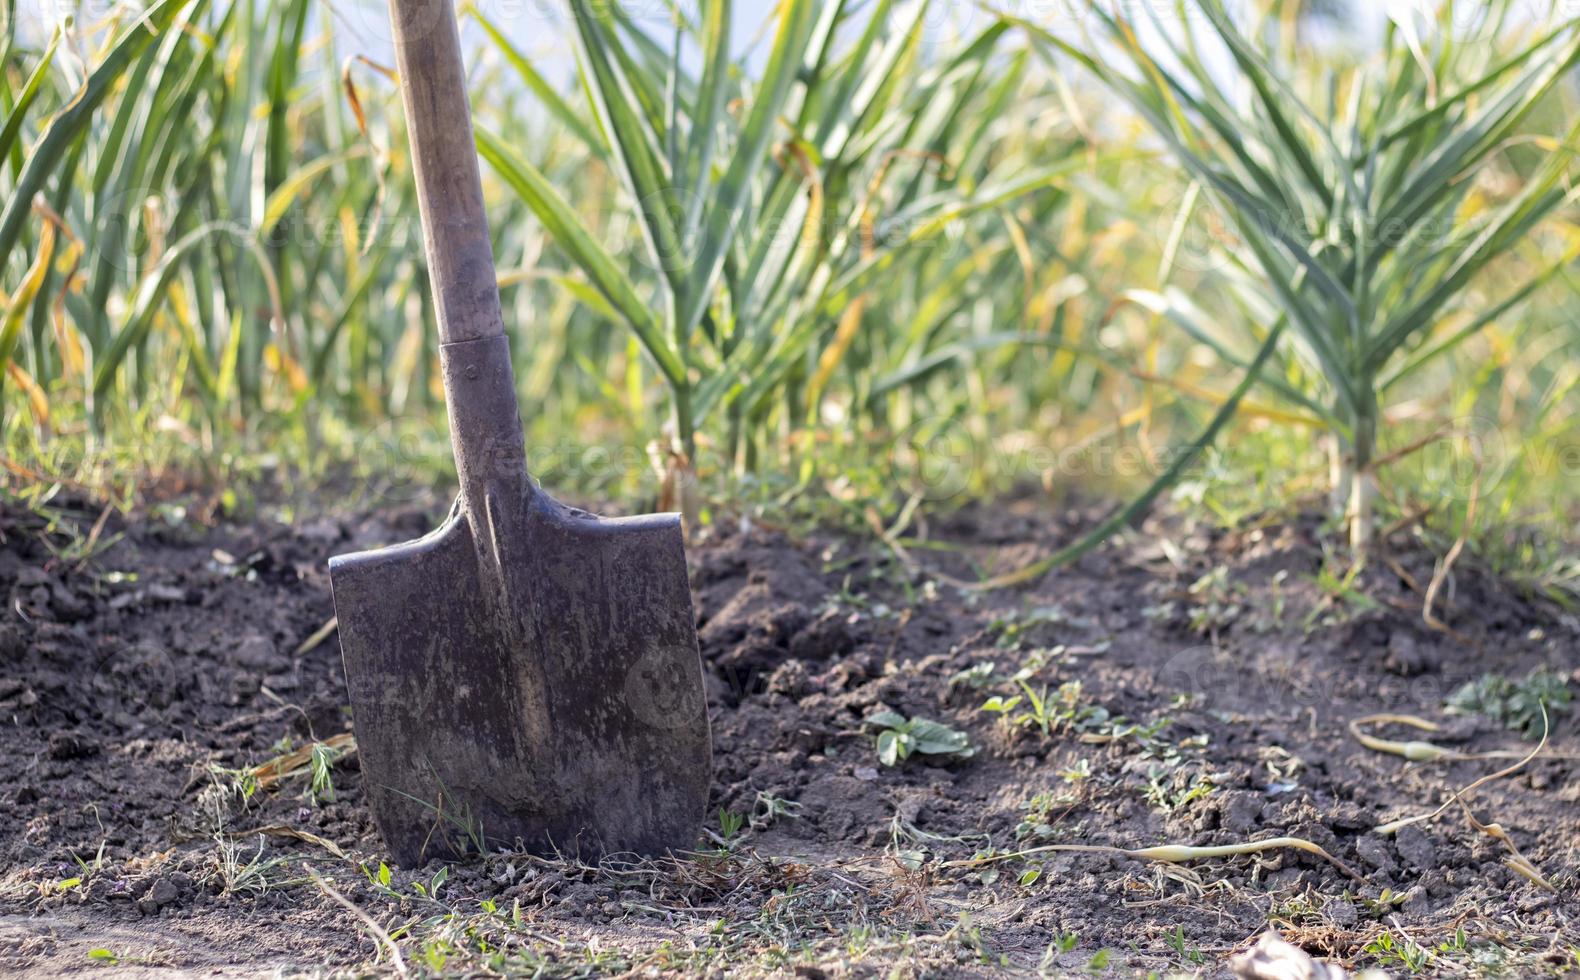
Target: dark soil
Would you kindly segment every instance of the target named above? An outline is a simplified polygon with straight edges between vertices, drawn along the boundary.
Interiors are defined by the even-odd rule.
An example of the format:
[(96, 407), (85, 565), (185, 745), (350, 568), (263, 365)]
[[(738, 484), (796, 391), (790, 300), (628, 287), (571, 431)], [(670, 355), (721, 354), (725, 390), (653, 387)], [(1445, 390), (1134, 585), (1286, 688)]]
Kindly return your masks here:
[[(588, 868), (512, 854), (379, 872), (381, 848), (363, 804), (354, 752), (331, 766), (332, 792), (313, 796), (305, 773), (250, 793), (244, 770), (351, 729), (336, 638), (307, 643), (332, 616), (326, 557), (419, 535), (436, 523), (437, 506), (375, 517), (203, 527), (174, 508), (107, 519), (84, 548), (100, 512), (66, 507), (50, 518), (9, 503), (0, 512), (0, 718), (0, 973), (55, 975), (104, 967), (228, 975), (393, 969), (369, 922), (394, 935), (409, 970), (709, 971), (827, 976), (1029, 971), (1212, 972), (1271, 923), (1310, 952), (1405, 973), (1420, 947), (1419, 971), (1530, 975), (1580, 970), (1580, 763), (1575, 718), (1557, 713), (1544, 755), (1469, 798), (1479, 820), (1499, 823), (1556, 894), (1510, 870), (1504, 845), (1471, 827), (1459, 806), (1387, 838), (1372, 831), (1379, 823), (1435, 809), (1452, 790), (1511, 763), (1507, 758), (1414, 764), (1360, 746), (1346, 724), (1377, 711), (1417, 715), (1446, 726), (1435, 735), (1389, 727), (1392, 739), (1428, 738), (1465, 753), (1533, 747), (1486, 716), (1444, 714), (1445, 696), (1485, 671), (1520, 679), (1539, 666), (1580, 682), (1580, 629), (1573, 618), (1525, 600), (1463, 562), (1438, 604), (1451, 633), (1426, 628), (1418, 592), (1432, 576), (1432, 558), (1402, 546), (1344, 597), (1323, 594), (1320, 523), (1303, 518), (1237, 534), (1186, 530), (1166, 520), (1023, 589), (967, 595), (944, 580), (1015, 567), (1070, 539), (1084, 518), (1026, 499), (937, 519), (904, 556), (838, 535), (712, 528), (690, 550), (716, 752), (713, 808), (749, 818), (725, 848), (715, 816), (704, 854), (639, 866)], [(1055, 845), (1223, 844), (1280, 836), (1305, 837), (1361, 875), (1292, 849), (1167, 866), (1104, 853), (1039, 852), (985, 864), (972, 856)], [(883, 708), (964, 730), (976, 752), (965, 760), (922, 755), (884, 767), (863, 721)], [(979, 709), (987, 698), (1021, 693), (1009, 678), (1025, 667), (1032, 692), (1049, 691), (1048, 732)]]

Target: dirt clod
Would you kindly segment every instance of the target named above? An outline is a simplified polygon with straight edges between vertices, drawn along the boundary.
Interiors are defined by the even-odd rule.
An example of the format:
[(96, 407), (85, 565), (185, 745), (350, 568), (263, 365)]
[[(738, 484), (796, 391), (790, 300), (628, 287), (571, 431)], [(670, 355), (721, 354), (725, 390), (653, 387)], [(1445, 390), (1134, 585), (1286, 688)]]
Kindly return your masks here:
[(49, 758), (60, 761), (66, 761), (88, 757), (97, 752), (99, 747), (93, 739), (76, 732), (56, 732), (49, 737), (46, 750)]
[(236, 645), (232, 656), (238, 665), (253, 670), (262, 671), (278, 665), (278, 653), (275, 643), (267, 636), (254, 632), (242, 638)]
[(1218, 808), (1220, 828), (1237, 836), (1247, 836), (1260, 822), (1262, 807), (1262, 801), (1253, 793), (1241, 790), (1231, 790), (1222, 794)]
[(1438, 857), (1437, 850), (1430, 837), (1416, 825), (1407, 825), (1395, 833), (1395, 848), (1408, 866), (1416, 870), (1426, 870), (1437, 866)]

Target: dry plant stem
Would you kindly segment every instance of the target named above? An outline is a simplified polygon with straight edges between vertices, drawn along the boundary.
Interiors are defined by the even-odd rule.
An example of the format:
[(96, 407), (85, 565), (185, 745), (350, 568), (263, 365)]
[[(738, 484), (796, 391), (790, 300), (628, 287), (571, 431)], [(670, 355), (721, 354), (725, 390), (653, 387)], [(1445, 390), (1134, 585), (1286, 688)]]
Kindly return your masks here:
[(295, 655), (300, 656), (317, 648), (326, 639), (338, 630), (338, 618), (333, 616), (296, 648)]
[(389, 953), (395, 973), (401, 977), (408, 977), (408, 969), (397, 945), (385, 930), (363, 910), (344, 896), (323, 878), (309, 865), (304, 862), (303, 867), (310, 878), (324, 894), (351, 912), (370, 933), (378, 944)]
[(1374, 714), (1350, 720), (1349, 727), (1351, 734), (1360, 744), (1373, 751), (1400, 756), (1412, 762), (1436, 761), (1448, 758), (1460, 759), (1465, 756), (1429, 742), (1419, 741), (1399, 741), (1380, 738), (1362, 730), (1362, 725), (1400, 724), (1426, 731), (1440, 731), (1440, 725), (1412, 716), (1391, 714)]
[(313, 844), (322, 848), (339, 859), (349, 861), (349, 856), (334, 842), (315, 834), (293, 827), (282, 825), (267, 825), (244, 831), (235, 831), (227, 833), (227, 837), (238, 840), (260, 835), (289, 838)]
[(880, 516), (875, 508), (870, 506), (864, 509), (864, 517), (869, 526), (874, 532), (891, 550), (895, 556), (907, 570), (915, 570), (917, 566), (916, 562), (899, 540), (894, 531), (883, 526)]
[[(1414, 716), (1383, 713), (1359, 717), (1349, 722), (1349, 729), (1353, 737), (1365, 747), (1377, 752), (1396, 755), (1413, 762), (1468, 761), (1527, 758), (1527, 753), (1508, 750), (1498, 750), (1470, 753), (1461, 753), (1429, 742), (1415, 741), (1399, 741), (1381, 738), (1363, 731), (1361, 726), (1370, 725), (1401, 724), (1427, 731), (1441, 731), (1441, 726)], [(1553, 758), (1573, 758), (1569, 753), (1549, 756)]]
[(1511, 775), (1519, 771), (1540, 754), (1547, 745), (1549, 736), (1549, 721), (1544, 704), (1542, 708), (1544, 724), (1542, 738), (1535, 748), (1514, 764), (1496, 772), (1481, 777), (1456, 792), (1438, 808), (1432, 812), (1414, 817), (1397, 820), (1378, 826), (1376, 832), (1385, 835), (1390, 835), (1409, 825), (1434, 819), (1448, 808), (1485, 784)]
[(1481, 489), (1482, 470), (1479, 461), (1468, 501), (1463, 527), (1460, 534), (1435, 570), (1424, 596), (1422, 614), (1423, 620), (1429, 628), (1460, 638), (1458, 634), (1437, 616), (1434, 610), (1436, 598), (1453, 565), (1457, 560), (1467, 542), (1472, 529)]
[(1403, 446), (1375, 458), (1372, 464), (1373, 472), (1378, 471), (1442, 440), (1453, 433), (1453, 426), (1445, 424), (1431, 433)]
[(1396, 724), (1430, 732), (1438, 732), (1439, 727), (1424, 719), (1416, 718), (1410, 714), (1368, 714), (1363, 718), (1356, 718), (1349, 722), (1349, 733), (1373, 752), (1386, 752), (1391, 756), (1400, 756), (1415, 762), (1432, 762), (1449, 757), (1458, 757), (1458, 753), (1426, 741), (1396, 741), (1363, 732), (1359, 726), (1383, 726), (1387, 724)]
[[(1434, 508), (1431, 504), (1421, 504), (1399, 517), (1379, 532), (1379, 540), (1387, 540), (1404, 530), (1414, 526), (1431, 514)], [(1413, 576), (1403, 572), (1396, 559), (1388, 558), (1389, 567), (1400, 573), (1402, 577), (1414, 591), (1419, 591), (1419, 587), (1414, 583)]]
[(1541, 874), (1534, 864), (1524, 857), (1502, 826), (1498, 823), (1484, 824), (1478, 820), (1463, 799), (1456, 797), (1468, 821), (1473, 828), (1502, 843), (1511, 854), (1504, 861), (1510, 868), (1550, 893), (1557, 893), (1557, 888), (1548, 881)]
[(113, 504), (106, 504), (90, 531), (81, 550), (84, 557), (78, 562), (76, 568), (80, 570), (85, 567), (89, 559), (93, 555), (95, 547), (114, 508)]
[(1263, 851), (1287, 848), (1301, 850), (1326, 860), (1352, 879), (1363, 880), (1353, 869), (1315, 843), (1296, 837), (1278, 837), (1231, 845), (1197, 846), (1171, 844), (1135, 849), (1096, 845), (1063, 844), (1041, 846), (1024, 850), (944, 863), (943, 868), (967, 868), (1049, 852), (1068, 852), (1113, 854), (1161, 863), (1178, 864), (1190, 861), (1258, 853)]
[[(1418, 581), (1399, 562), (1393, 555), (1384, 555), (1383, 560), (1385, 565), (1412, 591), (1421, 594), (1423, 591)], [(1381, 540), (1388, 540), (1391, 535), (1385, 534), (1381, 536)]]

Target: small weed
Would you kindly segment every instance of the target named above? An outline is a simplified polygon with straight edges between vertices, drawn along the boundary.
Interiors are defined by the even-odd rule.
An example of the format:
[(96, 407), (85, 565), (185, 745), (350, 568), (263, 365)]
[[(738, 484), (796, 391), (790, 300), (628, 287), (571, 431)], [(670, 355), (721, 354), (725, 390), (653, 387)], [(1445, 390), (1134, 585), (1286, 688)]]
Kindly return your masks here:
[(94, 948), (87, 953), (87, 957), (90, 961), (110, 966), (118, 965), (122, 959), (120, 954), (108, 948)]
[(442, 865), (435, 873), (426, 884), (421, 882), (413, 881), (411, 887), (420, 897), (437, 902), (443, 888), (449, 877), (450, 869), (448, 865)]
[[(1182, 616), (1189, 632), (1208, 638), (1216, 645), (1219, 636), (1249, 613), (1246, 588), (1243, 584), (1231, 581), (1227, 566), (1219, 565), (1197, 579), (1180, 596), (1143, 608), (1143, 616), (1162, 625), (1176, 624)], [(1253, 616), (1253, 624), (1262, 629), (1263, 621)]]
[(261, 787), (252, 769), (233, 769), (211, 764), (208, 771), (215, 781), (218, 792), (210, 795), (223, 798), (228, 806), (228, 798), (233, 798), (245, 808)]
[(981, 690), (991, 685), (995, 668), (995, 663), (984, 661), (975, 664), (956, 673), (949, 678), (948, 685), (951, 690), (962, 686), (974, 690)]
[(1451, 955), (1465, 952), (1469, 950), (1468, 937), (1463, 927), (1459, 927), (1452, 938), (1438, 945), (1437, 952), (1442, 955)]
[(1009, 966), (1008, 955), (994, 953), (988, 946), (987, 938), (981, 927), (974, 924), (968, 913), (962, 913), (959, 922), (953, 931), (962, 948), (962, 952), (974, 956), (978, 963), (985, 966)]
[(839, 590), (826, 598), (818, 610), (820, 614), (831, 612), (848, 613), (852, 621), (889, 619), (897, 615), (897, 611), (886, 603), (874, 600), (853, 587), (851, 575), (845, 575), (842, 580)]
[(1082, 757), (1072, 765), (1060, 770), (1057, 775), (1067, 783), (1078, 783), (1090, 778), (1093, 773), (1090, 762), (1087, 758)]
[[(1158, 756), (1166, 761), (1180, 758), (1179, 748), (1205, 745), (1204, 736), (1177, 745), (1166, 744), (1160, 737), (1161, 731), (1171, 723), (1169, 718), (1163, 717), (1146, 724), (1133, 723), (1121, 715), (1112, 714), (1107, 708), (1087, 701), (1081, 680), (1066, 681), (1053, 691), (1046, 689), (1034, 690), (1028, 682), (1029, 672), (1023, 669), (1013, 679), (1021, 693), (1007, 696), (996, 695), (986, 700), (979, 710), (998, 715), (1005, 724), (1014, 729), (1035, 729), (1047, 737), (1057, 733), (1077, 734), (1083, 742), (1102, 743), (1132, 739), (1145, 754)], [(1078, 779), (1090, 774), (1089, 767), (1084, 773), (1077, 770), (1073, 778)]]
[(241, 769), (210, 766), (210, 772), (217, 784), (240, 801), (244, 808), (260, 790), (272, 791), (286, 781), (301, 776), (308, 777), (304, 797), (316, 803), (336, 799), (331, 770), (354, 746), (350, 733), (345, 733), (323, 741), (297, 747), (289, 736), (280, 739), (271, 749), (271, 758), (261, 764)]
[(1313, 606), (1303, 622), (1304, 631), (1309, 633), (1319, 625), (1339, 625), (1360, 614), (1380, 608), (1380, 604), (1362, 591), (1355, 584), (1364, 565), (1359, 562), (1349, 565), (1343, 574), (1336, 573), (1331, 555), (1323, 564), (1313, 580), (1323, 594), (1323, 598)]
[(1388, 888), (1384, 888), (1377, 898), (1373, 899), (1363, 896), (1353, 896), (1347, 890), (1343, 896), (1357, 903), (1363, 911), (1373, 918), (1380, 919), (1385, 915), (1394, 912), (1404, 900), (1404, 894), (1394, 892)]
[(1039, 793), (1021, 805), (1026, 814), (1017, 824), (1014, 834), (1017, 840), (1036, 839), (1045, 839), (1056, 835), (1054, 810), (1067, 808), (1074, 805), (1076, 798), (1071, 794), (1057, 795), (1046, 793)]
[(1084, 702), (1082, 685), (1079, 680), (1066, 681), (1051, 693), (1046, 687), (1035, 691), (1027, 681), (1027, 671), (1022, 671), (1012, 679), (1022, 693), (1008, 697), (994, 696), (985, 701), (980, 710), (999, 715), (1009, 726), (1038, 729), (1045, 737), (1057, 731), (1077, 731), (1090, 728), (1109, 718), (1106, 709)]
[(286, 860), (278, 857), (264, 858), (265, 844), (260, 835), (256, 852), (248, 857), (241, 843), (226, 836), (216, 836), (215, 868), (213, 874), (219, 880), (223, 895), (246, 894), (254, 897), (263, 895), (272, 888), (297, 883), (280, 872)]
[(311, 747), (309, 760), (310, 774), (308, 794), (315, 803), (325, 801), (334, 801), (335, 793), (331, 773), (333, 766), (344, 754), (343, 750), (323, 743), (314, 743)]
[(481, 821), (474, 816), (469, 805), (464, 802), (452, 801), (444, 784), (440, 780), (437, 795), (437, 802), (431, 802), (397, 790), (399, 794), (417, 803), (434, 815), (436, 828), (441, 821), (450, 831), (445, 834), (436, 836), (444, 841), (457, 857), (469, 853), (485, 855), (488, 851), (487, 839)]
[(1284, 585), (1288, 578), (1288, 570), (1279, 570), (1272, 577), (1269, 584), (1269, 590), (1271, 595), (1270, 610), (1270, 620), (1267, 624), (1272, 630), (1282, 630), (1284, 626), (1284, 621), (1287, 600), (1284, 591)]
[(370, 885), (389, 898), (399, 900), (402, 896), (392, 886), (392, 873), (387, 864), (381, 861), (375, 871), (370, 870), (365, 864), (360, 867)]
[(1296, 925), (1317, 923), (1321, 921), (1321, 905), (1307, 892), (1287, 899), (1275, 905), (1274, 915)]
[(1203, 774), (1197, 774), (1182, 788), (1177, 789), (1170, 785), (1170, 770), (1153, 766), (1148, 772), (1148, 784), (1143, 794), (1147, 802), (1164, 814), (1173, 814), (1187, 808), (1193, 803), (1209, 796), (1216, 788), (1210, 778)]
[(877, 936), (876, 930), (867, 925), (859, 925), (851, 928), (848, 934), (845, 948), (851, 957), (858, 959), (863, 956), (872, 945)]
[(1568, 711), (1574, 695), (1564, 678), (1543, 668), (1539, 668), (1518, 682), (1498, 674), (1488, 673), (1462, 686), (1450, 695), (1446, 703), (1449, 712), (1464, 714), (1481, 714), (1530, 740), (1539, 739), (1543, 732), (1543, 705), (1549, 717)]
[[(1068, 720), (1069, 709), (1061, 710), (1058, 705), (1049, 699), (1049, 689), (1045, 686), (1038, 692), (1028, 684), (1023, 673), (1015, 675), (1014, 681), (1024, 694), (1006, 698), (995, 696), (988, 699), (982, 706), (981, 710), (1001, 715), (1008, 724), (1023, 727), (1033, 727), (1041, 731), (1044, 737), (1050, 736), (1055, 728)], [(1062, 697), (1070, 683), (1076, 684), (1077, 694), (1080, 682), (1069, 682), (1059, 688)]]
[(91, 863), (76, 854), (72, 854), (72, 859), (77, 865), (81, 873), (79, 879), (88, 877), (102, 869), (104, 864), (106, 841), (101, 839)]
[(38, 538), (61, 563), (80, 568), (108, 550), (125, 536), (122, 531), (105, 536), (103, 532), (103, 520), (109, 516), (110, 510), (103, 511), (99, 520), (85, 532), (82, 524), (67, 513), (51, 507), (39, 507), (36, 512), (48, 520), (44, 532)]
[(1183, 961), (1198, 967), (1205, 965), (1207, 958), (1205, 953), (1198, 949), (1188, 948), (1182, 926), (1177, 925), (1174, 931), (1168, 938), (1169, 945)]
[(907, 820), (897, 810), (890, 819), (890, 842), (888, 850), (909, 871), (919, 871), (928, 861), (928, 845), (951, 844), (986, 847), (991, 852), (990, 837), (985, 834), (953, 834), (925, 831)]
[(732, 811), (721, 809), (718, 812), (718, 819), (720, 827), (720, 836), (726, 847), (731, 846), (746, 824), (746, 816)]
[(1046, 948), (1041, 958), (1037, 971), (1038, 976), (1046, 976), (1057, 975), (1059, 957), (1076, 949), (1079, 944), (1079, 934), (1072, 931), (1060, 933)]
[(1395, 940), (1392, 934), (1384, 931), (1364, 948), (1366, 952), (1376, 957), (1379, 963), (1386, 965), (1396, 965), (1412, 974), (1418, 973), (1426, 967), (1431, 955), (1407, 936)]
[(1042, 627), (1053, 625), (1067, 625), (1083, 629), (1089, 624), (1070, 618), (1060, 606), (1043, 606), (1005, 614), (990, 621), (987, 630), (994, 638), (995, 644), (1001, 649), (1015, 651), (1026, 646), (1032, 632)]
[(801, 804), (774, 795), (765, 791), (760, 791), (757, 795), (747, 819), (750, 827), (754, 830), (763, 830), (783, 819), (796, 819), (800, 816)]
[[(1464, 927), (1458, 927), (1451, 938), (1438, 944), (1433, 951), (1433, 957), (1457, 965), (1472, 975), (1503, 976), (1510, 974), (1509, 950), (1494, 942), (1471, 942)], [(1566, 970), (1557, 971), (1566, 976), (1572, 975), (1580, 965), (1579, 957)]]
[(1242, 584), (1229, 581), (1227, 565), (1219, 565), (1198, 579), (1186, 590), (1192, 601), (1188, 619), (1192, 632), (1215, 638), (1239, 619), (1244, 611), (1245, 588)]
[(877, 729), (876, 748), (880, 762), (886, 766), (895, 766), (914, 755), (934, 756), (943, 759), (968, 759), (977, 751), (970, 744), (967, 734), (934, 721), (919, 717), (908, 719), (895, 711), (881, 711), (866, 719), (865, 724)]

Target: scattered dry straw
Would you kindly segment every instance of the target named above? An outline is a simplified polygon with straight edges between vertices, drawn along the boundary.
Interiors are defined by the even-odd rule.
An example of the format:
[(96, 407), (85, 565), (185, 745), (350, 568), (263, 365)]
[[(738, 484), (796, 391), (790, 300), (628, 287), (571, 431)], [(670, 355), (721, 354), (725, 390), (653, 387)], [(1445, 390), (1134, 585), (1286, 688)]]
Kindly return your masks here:
[(315, 746), (320, 745), (333, 751), (337, 758), (344, 758), (357, 751), (353, 733), (339, 733), (319, 743), (307, 744), (248, 770), (250, 776), (256, 781), (259, 788), (266, 790), (294, 776), (308, 772)]

